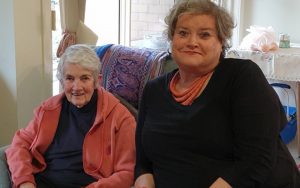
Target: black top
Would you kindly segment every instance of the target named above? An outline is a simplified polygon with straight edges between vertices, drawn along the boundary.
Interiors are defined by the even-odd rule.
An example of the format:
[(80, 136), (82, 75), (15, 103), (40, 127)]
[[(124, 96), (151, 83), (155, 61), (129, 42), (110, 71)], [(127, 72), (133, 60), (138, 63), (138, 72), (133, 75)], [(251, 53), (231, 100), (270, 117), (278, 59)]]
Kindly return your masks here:
[(93, 95), (90, 101), (84, 106), (82, 108), (78, 108), (69, 102), (65, 97), (62, 102), (62, 108), (59, 121), (57, 130), (54, 139), (45, 154), (45, 159), (47, 167), (44, 171), (38, 174), (37, 182), (41, 179), (48, 184), (55, 185), (55, 187), (80, 187), (85, 186), (97, 180), (86, 174), (83, 169), (82, 150), (84, 138), (86, 134), (92, 126), (96, 116), (97, 106), (97, 91), (94, 91)]
[(220, 176), (235, 188), (252, 188), (281, 187), (285, 186), (296, 187), (296, 182), (300, 183), (300, 178), (294, 161), (286, 147), (280, 139), (279, 132), (287, 123), (284, 111), (276, 93), (267, 81), (264, 75), (258, 66), (250, 60), (224, 59), (216, 68), (208, 84), (200, 96), (190, 106), (184, 106), (176, 102), (171, 95), (169, 88), (170, 81), (176, 71), (151, 81), (145, 87), (139, 113), (136, 135), (137, 157), (135, 172), (135, 178), (144, 173), (153, 173), (156, 188), (201, 188), (208, 187)]

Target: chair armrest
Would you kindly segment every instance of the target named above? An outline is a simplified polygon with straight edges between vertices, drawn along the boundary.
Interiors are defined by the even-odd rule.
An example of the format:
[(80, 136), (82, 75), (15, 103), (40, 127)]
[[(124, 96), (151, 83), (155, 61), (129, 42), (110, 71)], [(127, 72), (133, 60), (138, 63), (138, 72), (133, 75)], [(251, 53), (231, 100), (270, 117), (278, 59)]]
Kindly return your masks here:
[(3, 146), (5, 147), (0, 147), (0, 188), (10, 188), (11, 186), (11, 182), (10, 175), (6, 160), (5, 151), (5, 149), (9, 146)]
[(120, 100), (121, 104), (123, 104), (134, 117), (137, 122), (138, 110), (136, 108), (123, 98), (120, 96), (116, 94), (114, 94), (115, 97)]

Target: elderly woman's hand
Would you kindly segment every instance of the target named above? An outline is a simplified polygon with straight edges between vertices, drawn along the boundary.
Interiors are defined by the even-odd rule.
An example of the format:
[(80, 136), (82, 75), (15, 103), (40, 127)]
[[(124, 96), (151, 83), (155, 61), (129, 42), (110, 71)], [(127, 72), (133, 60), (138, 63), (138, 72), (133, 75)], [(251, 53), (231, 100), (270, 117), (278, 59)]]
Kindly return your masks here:
[(221, 178), (219, 178), (208, 188), (232, 188), (226, 181)]
[(29, 182), (24, 182), (26, 183), (22, 183), (19, 187), (20, 188), (36, 188), (36, 187), (33, 183)]
[(155, 188), (155, 186), (154, 182), (153, 175), (149, 173), (145, 174), (144, 174), (140, 176), (139, 176), (135, 182), (134, 188)]

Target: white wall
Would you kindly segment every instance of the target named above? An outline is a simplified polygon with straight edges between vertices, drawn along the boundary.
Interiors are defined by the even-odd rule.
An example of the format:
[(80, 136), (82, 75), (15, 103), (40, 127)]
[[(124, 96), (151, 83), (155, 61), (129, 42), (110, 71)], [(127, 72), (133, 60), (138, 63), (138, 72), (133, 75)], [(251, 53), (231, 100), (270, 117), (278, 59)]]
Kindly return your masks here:
[(277, 37), (281, 33), (286, 33), (290, 35), (292, 43), (300, 43), (300, 26), (299, 22), (300, 14), (300, 0), (243, 0), (244, 6), (243, 19), (244, 17), (243, 23), (242, 36), (244, 37), (247, 33), (246, 29), (251, 25), (272, 26), (275, 30)]
[(0, 146), (10, 143), (14, 132), (21, 127), (25, 127), (33, 115), (33, 109), (43, 100), (51, 95), (52, 85), (51, 39), (50, 1), (42, 0), (0, 0), (0, 22), (1, 26), (0, 35), (0, 87), (2, 96), (0, 98)]
[[(0, 145), (3, 143), (7, 143), (14, 131), (17, 127), (17, 106), (16, 102), (17, 98), (16, 89), (16, 74), (15, 53), (14, 26), (13, 17), (14, 19), (13, 10), (13, 1), (9, 0), (0, 0), (0, 21), (1, 25), (0, 34), (0, 80), (0, 89), (1, 93), (0, 102)], [(5, 25), (1, 24), (5, 22)]]
[[(240, 40), (249, 33), (245, 30), (252, 25), (268, 26), (272, 26), (276, 33), (277, 38), (280, 33), (286, 33), (290, 35), (292, 43), (300, 43), (300, 26), (299, 22), (300, 14), (300, 0), (242, 0), (243, 5), (242, 8), (243, 9), (241, 13), (243, 18), (241, 22), (242, 23), (240, 32)], [(287, 105), (287, 97), (279, 91), (278, 93), (284, 105)], [(282, 82), (288, 84), (292, 87), (294, 91), (298, 91), (297, 85), (293, 82)], [(294, 96), (290, 93), (290, 105), (295, 106)], [(268, 80), (271, 82), (281, 82), (277, 80)]]

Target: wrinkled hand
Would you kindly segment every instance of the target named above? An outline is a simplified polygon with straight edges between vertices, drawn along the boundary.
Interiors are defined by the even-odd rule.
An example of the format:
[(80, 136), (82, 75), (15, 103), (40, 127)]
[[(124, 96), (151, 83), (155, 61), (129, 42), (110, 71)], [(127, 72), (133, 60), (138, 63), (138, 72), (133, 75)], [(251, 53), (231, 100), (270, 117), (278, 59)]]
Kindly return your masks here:
[(146, 174), (142, 174), (144, 175), (139, 176), (135, 182), (134, 188), (155, 188), (154, 179), (152, 174), (148, 173)]
[(224, 179), (220, 178), (219, 178), (208, 188), (232, 188)]
[(29, 182), (24, 182), (26, 183), (22, 183), (19, 187), (20, 188), (36, 188), (36, 187), (33, 183)]

